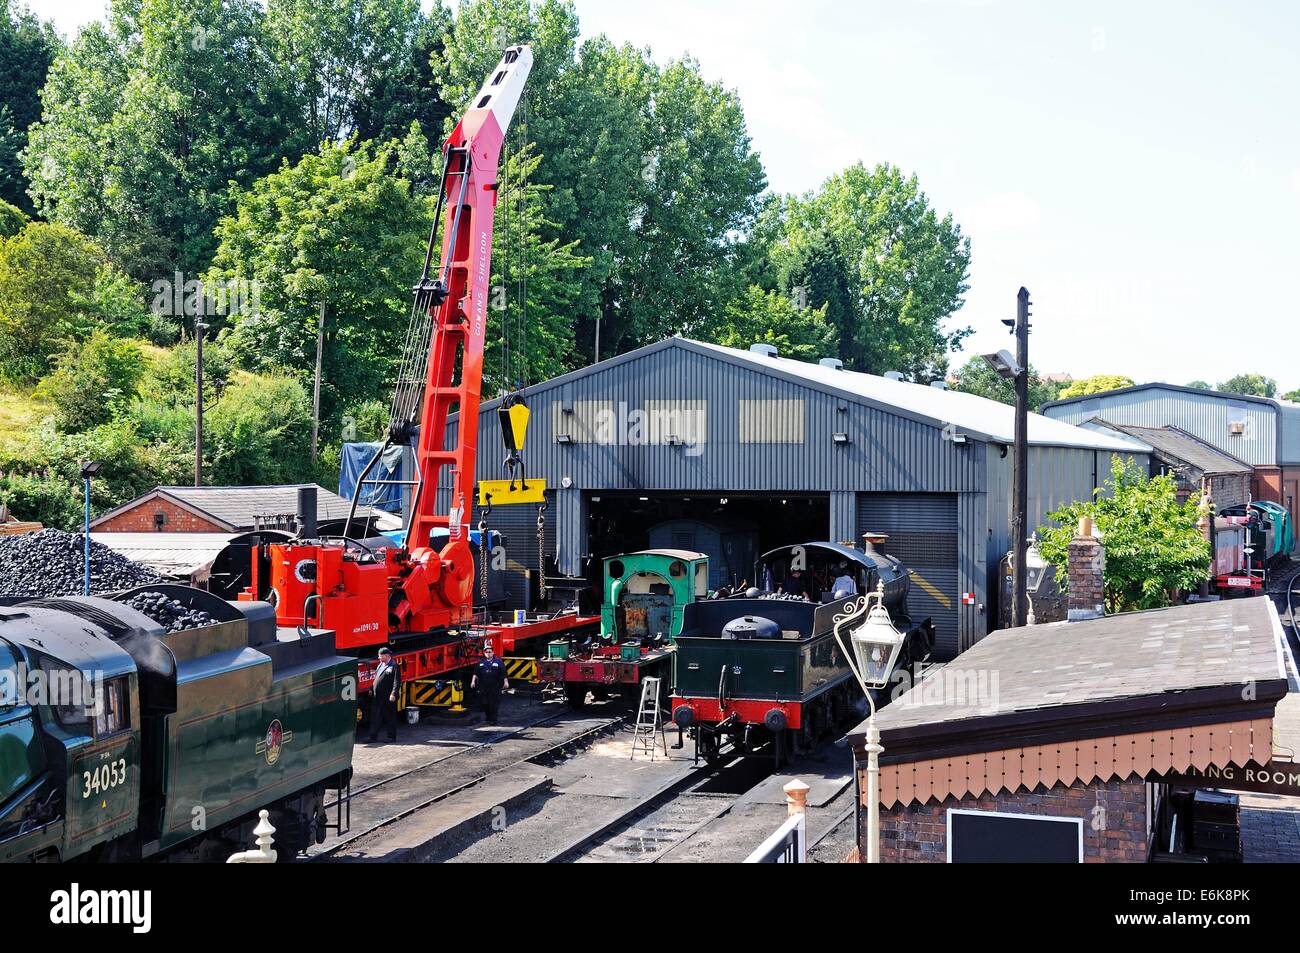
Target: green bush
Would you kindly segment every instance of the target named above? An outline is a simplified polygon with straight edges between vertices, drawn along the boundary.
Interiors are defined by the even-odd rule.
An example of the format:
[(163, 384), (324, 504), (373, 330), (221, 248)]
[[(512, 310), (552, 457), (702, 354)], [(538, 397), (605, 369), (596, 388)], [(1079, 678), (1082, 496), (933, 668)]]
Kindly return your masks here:
[(40, 382), (35, 395), (51, 402), (55, 409), (55, 422), (60, 429), (68, 433), (84, 431), (109, 421), (124, 404), (134, 397), (143, 373), (143, 356), (138, 343), (113, 337), (99, 328), (83, 343), (75, 343), (57, 358), (57, 370)]
[(0, 238), (9, 238), (19, 233), (26, 224), (28, 220), (25, 214), (15, 206), (5, 201), (0, 198)]
[(209, 480), (217, 485), (245, 485), (293, 483), (307, 480), (312, 472), (310, 457), (311, 404), (305, 388), (294, 378), (273, 374), (264, 374), (242, 379), (230, 385), (205, 417), (205, 449), (210, 464)]
[(6, 504), (14, 518), (39, 522), (46, 526), (69, 530), (83, 524), (84, 502), (79, 488), (60, 478), (20, 474), (0, 477), (0, 504)]

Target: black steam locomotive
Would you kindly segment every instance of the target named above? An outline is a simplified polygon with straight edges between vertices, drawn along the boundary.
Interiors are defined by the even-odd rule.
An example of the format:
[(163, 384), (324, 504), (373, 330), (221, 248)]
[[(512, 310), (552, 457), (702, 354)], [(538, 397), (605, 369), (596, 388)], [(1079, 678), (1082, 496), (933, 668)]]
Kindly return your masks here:
[(909, 571), (898, 559), (877, 549), (884, 537), (868, 536), (863, 551), (826, 542), (811, 542), (772, 550), (759, 558), (755, 575), (762, 585), (727, 597), (686, 604), (675, 657), (673, 721), (692, 735), (698, 753), (713, 764), (731, 756), (771, 753), (779, 763), (789, 755), (812, 749), (819, 737), (858, 709), (860, 691), (833, 632), (834, 623), (852, 612), (865, 594), (883, 584), (884, 602), (895, 628), (905, 636), (896, 671), (928, 659), (935, 641), (931, 619), (913, 621), (908, 614)]

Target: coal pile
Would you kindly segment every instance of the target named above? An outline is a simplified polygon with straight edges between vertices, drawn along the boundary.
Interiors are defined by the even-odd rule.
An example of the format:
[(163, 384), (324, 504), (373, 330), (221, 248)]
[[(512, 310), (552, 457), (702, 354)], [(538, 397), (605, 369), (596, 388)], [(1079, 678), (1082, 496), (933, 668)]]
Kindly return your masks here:
[[(84, 536), (53, 529), (46, 529), (39, 532), (0, 537), (0, 596), (35, 598), (82, 594), (84, 590)], [(111, 593), (162, 581), (156, 573), (122, 556), (92, 539), (90, 553), (92, 594)]]
[(129, 598), (121, 600), (123, 604), (132, 608), (151, 618), (170, 633), (217, 624), (218, 620), (205, 611), (188, 608), (180, 602), (159, 592), (145, 591), (133, 595)]

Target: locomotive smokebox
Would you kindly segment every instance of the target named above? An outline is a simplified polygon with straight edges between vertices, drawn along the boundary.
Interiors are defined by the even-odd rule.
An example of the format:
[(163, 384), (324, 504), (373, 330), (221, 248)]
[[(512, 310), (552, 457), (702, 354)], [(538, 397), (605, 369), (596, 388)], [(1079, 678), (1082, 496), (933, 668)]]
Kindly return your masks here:
[(722, 639), (781, 639), (781, 628), (777, 623), (770, 619), (758, 616), (746, 615), (732, 620), (725, 624), (722, 631)]

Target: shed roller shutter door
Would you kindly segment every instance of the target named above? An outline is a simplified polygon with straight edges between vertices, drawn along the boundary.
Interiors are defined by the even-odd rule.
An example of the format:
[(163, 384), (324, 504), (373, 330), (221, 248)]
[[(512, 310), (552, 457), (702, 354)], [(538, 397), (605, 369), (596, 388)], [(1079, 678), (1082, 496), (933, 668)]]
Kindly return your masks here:
[(887, 534), (886, 552), (900, 559), (913, 574), (908, 601), (909, 612), (914, 619), (932, 618), (936, 631), (936, 656), (952, 658), (959, 652), (959, 611), (961, 606), (958, 573), (958, 545), (957, 498), (951, 494), (889, 494), (863, 493), (858, 495), (857, 528), (861, 545), (861, 534), (870, 532)]

